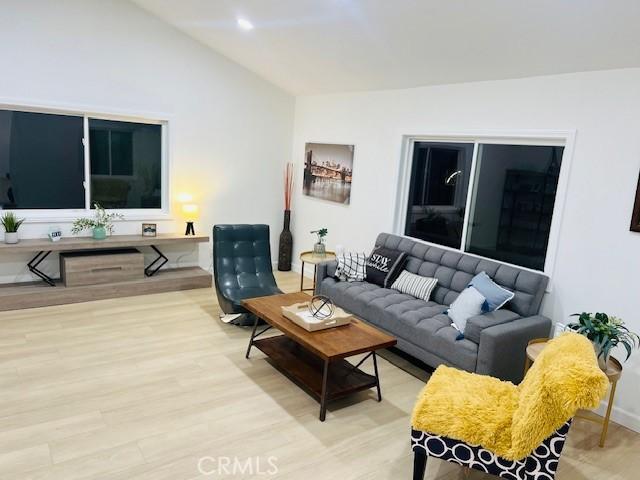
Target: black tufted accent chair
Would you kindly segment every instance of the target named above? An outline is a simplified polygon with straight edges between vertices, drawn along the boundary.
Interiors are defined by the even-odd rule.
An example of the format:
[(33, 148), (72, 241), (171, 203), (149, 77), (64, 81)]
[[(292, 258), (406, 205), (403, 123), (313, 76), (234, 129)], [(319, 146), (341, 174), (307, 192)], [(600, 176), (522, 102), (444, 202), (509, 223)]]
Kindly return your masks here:
[(234, 323), (241, 325), (253, 325), (254, 321), (251, 316), (241, 304), (242, 299), (278, 294), (283, 293), (277, 286), (273, 275), (270, 250), (269, 225), (215, 225), (213, 229), (213, 243), (214, 277), (217, 296), (221, 309), (226, 313), (243, 313), (247, 314)]

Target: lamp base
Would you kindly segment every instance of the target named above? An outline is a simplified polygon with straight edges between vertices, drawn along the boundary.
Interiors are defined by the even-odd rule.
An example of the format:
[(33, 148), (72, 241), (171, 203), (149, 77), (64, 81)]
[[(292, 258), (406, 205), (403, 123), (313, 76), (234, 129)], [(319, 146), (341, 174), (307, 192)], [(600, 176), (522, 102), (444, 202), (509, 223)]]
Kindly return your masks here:
[(188, 223), (187, 221), (185, 236), (194, 235), (195, 235), (194, 222), (189, 221)]

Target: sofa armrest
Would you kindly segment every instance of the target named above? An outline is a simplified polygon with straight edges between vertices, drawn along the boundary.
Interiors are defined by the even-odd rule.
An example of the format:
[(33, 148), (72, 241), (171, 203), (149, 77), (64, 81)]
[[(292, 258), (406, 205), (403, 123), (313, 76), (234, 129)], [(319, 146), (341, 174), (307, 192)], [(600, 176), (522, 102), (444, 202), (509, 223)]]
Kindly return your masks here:
[(484, 330), (495, 326), (513, 321), (522, 317), (520, 315), (507, 309), (501, 309), (486, 313), (469, 318), (465, 327), (464, 336), (475, 343), (480, 343), (481, 335)]
[(527, 346), (529, 341), (536, 338), (548, 338), (551, 330), (551, 319), (540, 315), (522, 318), (484, 329), (481, 333), (476, 368), (476, 373), (489, 375), (518, 384), (523, 378)]
[(322, 262), (317, 265), (316, 270), (315, 283), (315, 287), (314, 294), (317, 294), (321, 283), (325, 278), (329, 277), (334, 276), (337, 266), (337, 260), (332, 260), (330, 261)]

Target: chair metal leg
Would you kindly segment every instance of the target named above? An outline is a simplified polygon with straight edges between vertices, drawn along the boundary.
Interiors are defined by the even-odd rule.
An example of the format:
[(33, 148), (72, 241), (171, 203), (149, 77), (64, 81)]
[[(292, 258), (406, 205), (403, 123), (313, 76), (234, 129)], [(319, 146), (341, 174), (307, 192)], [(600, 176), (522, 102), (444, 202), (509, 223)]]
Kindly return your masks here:
[(425, 475), (427, 462), (427, 455), (425, 451), (420, 448), (414, 449), (414, 459), (413, 480), (423, 480)]

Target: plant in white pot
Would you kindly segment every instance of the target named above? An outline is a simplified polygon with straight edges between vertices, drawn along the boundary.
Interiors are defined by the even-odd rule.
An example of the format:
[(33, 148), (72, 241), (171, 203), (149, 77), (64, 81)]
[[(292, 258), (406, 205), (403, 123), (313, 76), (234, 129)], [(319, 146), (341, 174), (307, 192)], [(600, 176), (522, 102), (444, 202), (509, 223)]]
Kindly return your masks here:
[(605, 313), (590, 313), (585, 312), (578, 314), (571, 315), (577, 317), (579, 321), (570, 323), (565, 327), (585, 336), (592, 341), (597, 355), (600, 368), (605, 371), (611, 350), (617, 346), (623, 346), (626, 352), (626, 357), (625, 362), (630, 356), (633, 349), (640, 347), (640, 337), (635, 333), (630, 331), (622, 320), (614, 316), (610, 316)]
[(14, 244), (18, 243), (19, 239), (18, 229), (24, 221), (24, 219), (18, 219), (13, 212), (6, 212), (0, 218), (0, 222), (5, 230), (5, 243), (10, 244)]
[(73, 234), (77, 234), (85, 230), (92, 230), (92, 237), (97, 240), (102, 240), (106, 238), (107, 233), (112, 234), (114, 229), (113, 221), (118, 220), (122, 220), (124, 215), (113, 213), (107, 213), (101, 205), (97, 203), (94, 203), (95, 214), (94, 218), (82, 218), (78, 219), (73, 222), (72, 231)]

